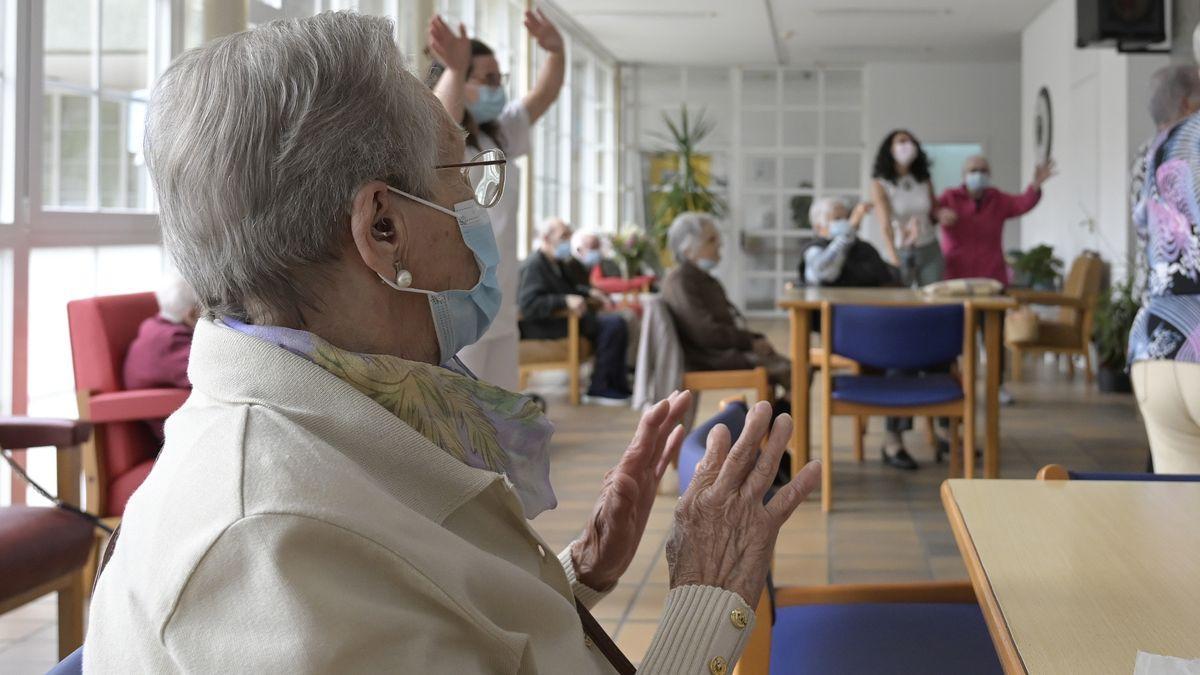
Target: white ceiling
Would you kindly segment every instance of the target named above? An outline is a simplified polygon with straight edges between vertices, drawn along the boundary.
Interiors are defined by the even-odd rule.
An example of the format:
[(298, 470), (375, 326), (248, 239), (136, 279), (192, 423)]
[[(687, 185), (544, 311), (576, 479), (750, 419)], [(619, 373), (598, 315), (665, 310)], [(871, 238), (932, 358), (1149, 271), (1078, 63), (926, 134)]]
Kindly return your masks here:
[(1020, 31), (1052, 0), (555, 0), (556, 4), (622, 62), (689, 64), (765, 64), (778, 62), (770, 17), (773, 12), (784, 64), (886, 61), (966, 60), (973, 61), (1014, 60), (1019, 57)]

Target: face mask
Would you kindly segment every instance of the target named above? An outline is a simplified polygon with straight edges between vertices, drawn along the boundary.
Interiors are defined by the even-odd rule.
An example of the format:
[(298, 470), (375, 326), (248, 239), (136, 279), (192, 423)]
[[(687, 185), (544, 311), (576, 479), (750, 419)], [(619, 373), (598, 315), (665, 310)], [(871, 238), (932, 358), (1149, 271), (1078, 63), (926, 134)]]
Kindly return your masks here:
[(965, 178), (965, 184), (971, 192), (979, 192), (989, 186), (989, 177), (987, 173), (979, 171), (972, 171), (967, 174)]
[(903, 142), (893, 147), (893, 157), (896, 162), (904, 166), (908, 166), (914, 161), (917, 156), (917, 148), (913, 143), (907, 142)]
[(499, 254), (493, 230), (486, 210), (473, 200), (458, 202), (453, 211), (415, 196), (389, 187), (389, 190), (454, 217), (458, 223), (463, 241), (474, 255), (480, 271), (479, 282), (469, 290), (432, 291), (412, 288), (380, 275), (384, 283), (396, 290), (427, 295), (439, 345), (441, 364), (449, 362), (461, 349), (478, 341), (489, 327), (499, 311), (502, 295), (497, 276)]
[(601, 251), (592, 249), (584, 253), (582, 261), (587, 267), (593, 267), (601, 263), (602, 259)]
[(560, 261), (568, 261), (571, 257), (571, 250), (569, 241), (564, 241), (557, 244), (554, 250), (554, 257)]
[(694, 261), (694, 264), (702, 270), (706, 272), (710, 272), (714, 270), (719, 263), (719, 261), (711, 258), (700, 258)]
[(853, 227), (848, 219), (837, 219), (830, 222), (829, 227), (829, 234), (831, 239), (836, 238), (845, 234), (853, 234)]
[(477, 123), (484, 124), (496, 120), (500, 115), (507, 103), (507, 93), (503, 87), (482, 86), (478, 88), (478, 100), (466, 107)]

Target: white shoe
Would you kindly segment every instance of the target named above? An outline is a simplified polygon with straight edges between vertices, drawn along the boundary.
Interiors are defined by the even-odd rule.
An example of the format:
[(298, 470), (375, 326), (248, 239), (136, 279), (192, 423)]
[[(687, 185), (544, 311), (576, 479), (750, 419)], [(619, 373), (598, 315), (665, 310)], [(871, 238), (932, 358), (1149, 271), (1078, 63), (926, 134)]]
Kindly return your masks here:
[(1016, 402), (1015, 398), (1009, 393), (1005, 387), (1001, 387), (999, 390), (999, 403), (1003, 406), (1013, 406)]
[(583, 395), (583, 403), (590, 405), (596, 405), (608, 407), (629, 407), (631, 404), (631, 397), (618, 398), (602, 396)]

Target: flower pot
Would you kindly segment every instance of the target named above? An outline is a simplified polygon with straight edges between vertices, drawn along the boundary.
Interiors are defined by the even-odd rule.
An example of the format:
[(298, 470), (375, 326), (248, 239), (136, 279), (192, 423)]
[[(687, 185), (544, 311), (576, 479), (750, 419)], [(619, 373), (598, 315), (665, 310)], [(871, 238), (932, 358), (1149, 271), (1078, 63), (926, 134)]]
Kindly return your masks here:
[(1115, 368), (1103, 365), (1099, 367), (1097, 375), (1097, 382), (1099, 390), (1103, 392), (1114, 393), (1132, 393), (1132, 383), (1129, 374), (1122, 368)]

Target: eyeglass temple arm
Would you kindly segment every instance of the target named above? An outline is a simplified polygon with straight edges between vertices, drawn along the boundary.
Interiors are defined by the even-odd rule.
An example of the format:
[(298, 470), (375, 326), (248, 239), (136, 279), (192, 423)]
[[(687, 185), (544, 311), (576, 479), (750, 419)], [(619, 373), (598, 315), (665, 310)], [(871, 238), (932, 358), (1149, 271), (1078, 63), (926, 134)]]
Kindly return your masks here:
[(473, 162), (457, 163), (437, 165), (434, 167), (435, 169), (452, 168), (460, 168), (476, 166), (503, 165), (507, 163), (507, 159), (501, 159), (499, 160), (494, 160)]

